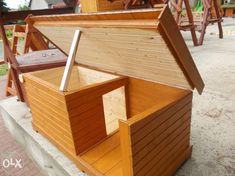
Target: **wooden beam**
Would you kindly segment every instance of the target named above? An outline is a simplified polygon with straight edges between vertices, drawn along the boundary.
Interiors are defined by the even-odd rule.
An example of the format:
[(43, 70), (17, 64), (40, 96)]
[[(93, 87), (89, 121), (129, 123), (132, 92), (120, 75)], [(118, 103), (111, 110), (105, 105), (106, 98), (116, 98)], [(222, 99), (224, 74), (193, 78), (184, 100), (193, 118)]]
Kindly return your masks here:
[(5, 62), (2, 58), (0, 61), (0, 65), (5, 64)]
[(2, 12), (2, 14), (1, 15), (4, 22), (12, 20), (24, 20), (27, 16), (31, 14), (34, 15), (46, 15), (59, 14), (74, 13), (74, 9), (70, 7), (66, 8), (50, 9), (35, 10), (19, 11), (6, 12)]
[(77, 49), (81, 36), (81, 32), (80, 30), (76, 30), (74, 36), (70, 50), (70, 51), (67, 62), (62, 79), (60, 87), (60, 91), (67, 91), (68, 85), (69, 85), (69, 81), (72, 71), (72, 70), (74, 63), (77, 51)]

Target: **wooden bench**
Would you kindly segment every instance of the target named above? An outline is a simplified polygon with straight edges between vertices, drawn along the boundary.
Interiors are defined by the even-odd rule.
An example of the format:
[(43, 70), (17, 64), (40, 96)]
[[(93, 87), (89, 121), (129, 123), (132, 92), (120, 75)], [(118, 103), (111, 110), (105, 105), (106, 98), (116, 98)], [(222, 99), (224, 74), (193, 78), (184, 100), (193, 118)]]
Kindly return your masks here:
[[(21, 84), (20, 77), (21, 74), (26, 72), (39, 70), (51, 68), (65, 65), (67, 58), (66, 54), (57, 49), (48, 51), (49, 47), (44, 38), (36, 31), (31, 26), (27, 26), (26, 29), (20, 26), (15, 25), (13, 31), (13, 37), (12, 48), (10, 45), (8, 40), (6, 36), (5, 30), (2, 19), (0, 19), (0, 33), (3, 41), (4, 47), (4, 58), (6, 63), (9, 63), (9, 68), (8, 79), (6, 87), (6, 95), (12, 94), (18, 96), (19, 101), (27, 101), (26, 93), (25, 93), (23, 85)], [(24, 37), (25, 41), (23, 54), (19, 55), (17, 48), (18, 38)], [(36, 52), (26, 53), (30, 49), (33, 51), (38, 51)]]
[[(191, 155), (192, 149), (190, 142), (190, 127), (192, 103), (192, 89), (197, 88), (198, 92), (202, 92), (204, 85), (187, 47), (170, 11), (166, 5), (161, 8), (115, 12), (50, 16), (30, 17), (27, 22), (31, 24), (49, 40), (56, 44), (60, 49), (67, 53), (75, 48), (69, 55), (69, 59), (65, 67), (56, 68), (24, 74), (24, 83), (33, 117), (32, 123), (35, 130), (46, 137), (75, 162), (77, 166), (91, 176), (116, 176), (171, 175)], [(62, 80), (68, 71), (71, 71), (67, 88), (61, 90)], [(73, 40), (73, 36), (78, 29), (81, 33), (77, 40)], [(73, 58), (77, 64), (72, 65)]]

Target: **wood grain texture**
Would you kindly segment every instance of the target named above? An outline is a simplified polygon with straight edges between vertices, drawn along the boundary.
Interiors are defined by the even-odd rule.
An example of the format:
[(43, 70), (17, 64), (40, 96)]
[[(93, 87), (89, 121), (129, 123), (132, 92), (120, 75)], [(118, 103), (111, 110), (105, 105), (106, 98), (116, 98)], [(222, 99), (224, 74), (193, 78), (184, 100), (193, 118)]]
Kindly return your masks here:
[[(109, 13), (34, 17), (28, 19), (41, 33), (49, 38), (63, 50), (67, 52), (71, 43), (72, 35), (75, 29), (81, 30), (83, 34), (78, 49), (77, 65), (73, 67), (71, 81), (67, 92), (59, 92), (59, 85), (64, 67), (32, 73), (25, 75), (25, 84), (29, 97), (33, 114), (33, 122), (34, 128), (43, 134), (74, 161), (78, 167), (93, 176), (140, 176), (171, 175), (190, 155), (191, 150), (190, 141), (190, 131), (192, 100), (192, 93), (190, 89), (202, 85), (198, 77), (199, 75), (189, 53), (182, 54), (180, 50), (184, 50), (186, 46), (179, 36), (173, 38), (171, 29), (164, 28), (167, 23), (165, 18), (169, 15), (165, 8), (158, 21), (162, 8), (153, 10), (139, 10)], [(179, 38), (178, 46), (172, 46)], [(185, 61), (185, 55), (190, 61)], [(43, 108), (46, 113), (41, 113)], [(198, 74), (193, 76), (189, 74)], [(192, 71), (186, 70), (190, 68)]]
[[(49, 16), (32, 17), (28, 19), (40, 32), (52, 41), (64, 51), (68, 52), (71, 40), (71, 35), (75, 29), (79, 29), (85, 34), (82, 39), (82, 43), (78, 50), (79, 54), (77, 58), (79, 63), (106, 71), (115, 72), (123, 75), (130, 76), (182, 88), (190, 89), (196, 87), (201, 94), (204, 85), (185, 43), (172, 16), (171, 23), (167, 22), (170, 13), (168, 7), (164, 6), (163, 8), (156, 9), (125, 11), (102, 13), (95, 13), (89, 14), (85, 13), (80, 15), (61, 15), (49, 17)], [(91, 47), (93, 52), (89, 52)], [(177, 36), (174, 36), (175, 30)], [(61, 35), (63, 33), (66, 38)], [(162, 48), (160, 50), (155, 48)]]
[[(121, 144), (124, 146), (122, 151), (126, 151), (125, 155), (126, 157), (123, 156), (124, 170), (130, 168), (132, 173), (134, 173), (130, 175), (151, 175), (149, 176), (160, 175), (163, 166), (168, 171), (168, 162), (169, 158), (166, 157), (171, 156), (171, 160), (177, 160), (179, 155), (183, 152), (180, 151), (190, 146), (189, 142), (190, 126), (191, 118), (192, 96), (191, 94), (186, 95), (182, 95), (175, 99), (175, 101), (167, 106), (163, 109), (160, 108), (160, 113), (156, 113), (158, 108), (156, 106), (153, 114), (152, 115), (150, 109), (145, 110), (146, 113), (143, 112), (135, 116), (140, 116), (143, 118), (132, 119), (133, 117), (125, 121), (120, 121), (120, 134), (125, 134), (121, 136)], [(179, 167), (179, 164), (175, 164), (174, 167)], [(137, 123), (138, 128), (134, 127)]]
[(174, 20), (170, 11), (167, 7), (165, 9), (159, 18), (160, 23), (160, 27), (163, 28), (164, 32), (165, 33), (173, 48), (174, 48), (174, 52), (176, 52), (178, 59), (182, 65), (184, 69), (184, 71), (187, 76), (192, 82), (200, 94), (201, 94), (204, 88), (204, 83), (198, 71), (190, 53), (189, 49), (188, 49), (180, 32), (177, 28), (177, 25), (172, 25), (173, 23), (175, 24), (175, 20)]
[[(34, 125), (41, 129), (50, 136), (51, 134), (51, 139), (58, 143), (58, 145), (66, 146), (66, 149), (73, 154), (77, 155), (85, 151), (100, 141), (113, 132), (118, 129), (118, 119), (126, 119), (126, 105), (125, 101), (124, 88), (119, 88), (126, 85), (127, 78), (90, 69), (78, 66), (73, 66), (71, 77), (72, 81), (69, 83), (68, 92), (60, 92), (59, 87), (64, 68), (65, 67), (56, 68), (25, 74), (25, 85), (29, 99), (30, 105), (33, 115), (33, 121)], [(71, 98), (65, 98), (74, 95), (75, 91), (77, 93)], [(116, 106), (117, 103), (121, 106)]]
[(82, 6), (82, 10), (83, 14), (85, 12), (95, 12), (110, 11), (119, 10), (123, 10), (124, 8), (123, 0), (107, 1), (109, 0), (88, 0), (90, 1), (85, 0), (81, 0), (80, 2)]
[[(108, 28), (81, 28), (82, 34), (77, 53), (76, 61), (81, 64), (94, 67), (103, 70), (124, 75), (138, 78), (174, 86), (177, 87), (182, 87), (189, 90), (191, 88), (189, 84), (177, 62), (162, 39), (161, 35), (159, 34), (157, 30), (126, 29)], [(63, 27), (55, 26), (53, 29), (53, 41), (63, 50), (67, 52), (70, 47), (72, 38), (76, 27)], [(41, 32), (48, 37), (52, 35), (51, 27), (37, 27)], [(61, 36), (63, 32), (65, 37)], [(160, 50), (155, 48), (162, 48)], [(92, 53), (90, 50), (92, 47)]]

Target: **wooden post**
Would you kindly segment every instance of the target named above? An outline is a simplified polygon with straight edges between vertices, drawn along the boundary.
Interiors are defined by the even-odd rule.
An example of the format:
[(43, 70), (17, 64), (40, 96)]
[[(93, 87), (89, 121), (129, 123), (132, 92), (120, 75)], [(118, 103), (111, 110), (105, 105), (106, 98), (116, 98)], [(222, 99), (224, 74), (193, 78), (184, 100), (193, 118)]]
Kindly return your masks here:
[[(222, 22), (222, 18), (219, 11), (219, 6), (217, 0), (203, 0), (204, 9), (202, 25), (201, 34), (199, 40), (199, 45), (202, 45), (204, 40), (204, 38), (206, 31), (207, 26), (211, 23), (218, 23), (219, 37), (219, 38), (223, 38), (223, 32), (221, 22)], [(212, 6), (212, 2), (214, 6), (215, 16), (217, 16), (213, 19), (209, 16), (211, 16)]]
[[(189, 29), (191, 33), (192, 38), (194, 45), (194, 46), (198, 46), (198, 40), (196, 34), (194, 21), (192, 12), (190, 6), (189, 1), (187, 0), (179, 0), (177, 3), (176, 0), (171, 0), (171, 4), (175, 9), (176, 10), (175, 19), (180, 29), (183, 30)], [(183, 26), (182, 24), (181, 26), (181, 16), (183, 3), (185, 4), (186, 12), (187, 12), (188, 24)]]

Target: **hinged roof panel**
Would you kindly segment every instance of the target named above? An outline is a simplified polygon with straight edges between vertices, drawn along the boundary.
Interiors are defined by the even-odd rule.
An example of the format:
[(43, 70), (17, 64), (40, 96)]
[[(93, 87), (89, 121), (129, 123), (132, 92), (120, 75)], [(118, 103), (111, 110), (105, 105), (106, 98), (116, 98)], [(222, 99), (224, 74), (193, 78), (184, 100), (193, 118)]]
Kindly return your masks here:
[(168, 7), (165, 6), (157, 9), (152, 9), (125, 11), (99, 13), (64, 15), (43, 16), (35, 17), (31, 17), (26, 21), (32, 24), (46, 37), (58, 46), (62, 50), (67, 53), (69, 52), (74, 32), (77, 28), (81, 30), (82, 34), (77, 53), (76, 60), (77, 63), (98, 69), (147, 80), (192, 90), (195, 86), (200, 94), (204, 88), (204, 84), (188, 49)]

